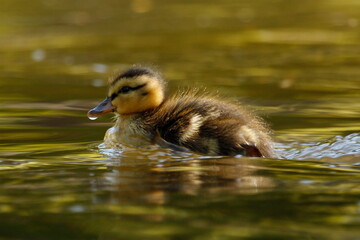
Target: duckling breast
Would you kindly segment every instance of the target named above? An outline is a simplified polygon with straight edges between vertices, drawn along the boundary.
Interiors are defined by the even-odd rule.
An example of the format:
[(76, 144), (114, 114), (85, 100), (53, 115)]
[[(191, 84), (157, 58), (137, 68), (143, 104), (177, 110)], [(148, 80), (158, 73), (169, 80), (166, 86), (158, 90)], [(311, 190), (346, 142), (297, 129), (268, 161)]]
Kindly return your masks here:
[(151, 140), (154, 134), (146, 125), (144, 125), (142, 120), (138, 117), (118, 117), (115, 126), (114, 126), (107, 130), (104, 139), (104, 143), (109, 147), (119, 147), (121, 143), (121, 145), (125, 145), (137, 147), (141, 147), (152, 144)]

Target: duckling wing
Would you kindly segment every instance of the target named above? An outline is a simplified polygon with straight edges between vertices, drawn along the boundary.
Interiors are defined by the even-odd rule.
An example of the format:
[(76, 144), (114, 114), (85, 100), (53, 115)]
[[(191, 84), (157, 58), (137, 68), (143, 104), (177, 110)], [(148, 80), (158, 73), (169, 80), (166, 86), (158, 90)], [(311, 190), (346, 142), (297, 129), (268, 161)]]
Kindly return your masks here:
[[(241, 155), (251, 157), (273, 157), (272, 148), (272, 142), (264, 127), (258, 121), (258, 120), (250, 116), (232, 115), (224, 114), (218, 118), (206, 121), (201, 129), (200, 136), (204, 138), (217, 139), (217, 145), (213, 144), (212, 149), (215, 149), (220, 155)], [(211, 149), (211, 144), (208, 148)]]
[(264, 141), (269, 141), (267, 134), (263, 131), (263, 127), (257, 119), (249, 114), (244, 110), (235, 105), (228, 104), (228, 103), (210, 99), (180, 99), (164, 104), (161, 111), (161, 115), (155, 116), (158, 120), (156, 124), (156, 128), (162, 140), (160, 143), (173, 149), (177, 146), (183, 147), (192, 151), (205, 154), (216, 155), (241, 155), (254, 157), (269, 156), (267, 155)]
[(167, 148), (171, 149), (175, 151), (185, 152), (189, 152), (189, 149), (182, 147), (179, 145), (174, 144), (167, 141), (161, 137), (159, 133), (157, 133), (153, 139), (153, 142), (163, 148)]

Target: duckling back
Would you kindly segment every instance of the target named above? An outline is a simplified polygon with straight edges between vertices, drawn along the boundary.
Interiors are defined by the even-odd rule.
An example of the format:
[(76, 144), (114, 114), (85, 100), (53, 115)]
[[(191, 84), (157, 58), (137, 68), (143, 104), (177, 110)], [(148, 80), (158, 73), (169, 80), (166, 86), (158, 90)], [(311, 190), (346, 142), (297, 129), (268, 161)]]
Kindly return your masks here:
[(269, 135), (269, 131), (258, 117), (252, 115), (239, 105), (232, 103), (219, 100), (215, 98), (203, 96), (196, 96), (196, 94), (188, 94), (173, 97), (165, 101), (157, 108), (144, 114), (144, 122), (153, 129), (166, 141), (189, 149), (195, 152), (214, 155), (239, 155), (261, 157), (273, 157), (272, 142)]

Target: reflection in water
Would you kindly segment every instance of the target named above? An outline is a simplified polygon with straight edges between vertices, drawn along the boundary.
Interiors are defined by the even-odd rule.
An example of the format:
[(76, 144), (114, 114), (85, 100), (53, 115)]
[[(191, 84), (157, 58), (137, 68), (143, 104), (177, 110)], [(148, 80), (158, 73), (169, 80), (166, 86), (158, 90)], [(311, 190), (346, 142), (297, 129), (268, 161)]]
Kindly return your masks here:
[(117, 201), (121, 202), (141, 198), (155, 204), (165, 204), (167, 194), (176, 192), (184, 194), (197, 195), (205, 192), (215, 194), (221, 194), (222, 192), (238, 194), (245, 194), (258, 193), (271, 190), (275, 185), (274, 181), (270, 178), (263, 176), (257, 174), (257, 170), (261, 168), (261, 160), (246, 158), (214, 157), (206, 157), (190, 154), (179, 154), (155, 150), (154, 152), (144, 151), (140, 154), (137, 149), (126, 149), (120, 159), (111, 154), (111, 159), (115, 162), (115, 166), (109, 166), (109, 171), (105, 176), (106, 181), (115, 188), (113, 190), (116, 195)]
[[(108, 167), (111, 171), (105, 174), (106, 182), (112, 186), (116, 196), (113, 200), (117, 202), (132, 201), (140, 196), (144, 200), (156, 204), (165, 204), (167, 192), (195, 195), (206, 193), (211, 194), (221, 194), (222, 192), (236, 194), (249, 194), (262, 193), (277, 190), (281, 184), (278, 179), (263, 173), (273, 171), (274, 164), (280, 166), (284, 171), (287, 167), (292, 170), (293, 166), (301, 162), (283, 162), (284, 160), (278, 162), (266, 159), (250, 158), (237, 158), (218, 156), (201, 156), (189, 153), (177, 153), (170, 150), (156, 149), (138, 151), (132, 148), (108, 149), (102, 143), (99, 147), (108, 160)], [(357, 154), (359, 143), (355, 142), (359, 139), (358, 134), (352, 134), (332, 144), (320, 144), (319, 146), (297, 145), (302, 147), (306, 146), (302, 153), (308, 160), (302, 163), (304, 174), (307, 170), (304, 166), (309, 166), (309, 173), (315, 174), (314, 166), (320, 175), (329, 170), (334, 172), (334, 165), (339, 173), (343, 171), (359, 171)], [(295, 156), (300, 157), (302, 150), (292, 146), (285, 151), (285, 145), (282, 145), (283, 149), (279, 148), (279, 152), (286, 153), (285, 158), (290, 159)], [(342, 161), (329, 159), (339, 152), (340, 144), (345, 144), (347, 152), (337, 157)], [(301, 178), (298, 183), (312, 185), (317, 183), (310, 180)], [(311, 164), (310, 160), (317, 157), (322, 158), (321, 162), (317, 162)], [(324, 145), (329, 148), (323, 152)], [(322, 166), (322, 162), (330, 163)], [(348, 154), (350, 158), (345, 158)]]
[[(355, 224), (358, 220), (358, 189), (360, 168), (354, 164), (351, 168), (348, 162), (335, 166), (313, 161), (276, 160), (256, 158), (211, 157), (185, 153), (178, 153), (164, 149), (152, 149), (142, 150), (130, 148), (108, 149), (101, 144), (99, 149), (106, 157), (106, 169), (93, 186), (94, 194), (105, 188), (109, 191), (107, 196), (95, 194), (93, 199), (96, 205), (107, 205), (106, 209), (122, 216), (133, 217), (135, 222), (142, 222), (142, 233), (137, 233), (142, 237), (147, 236), (154, 226), (150, 223), (159, 223), (166, 229), (174, 234), (174, 227), (185, 234), (205, 230), (209, 235), (230, 236), (243, 236), (244, 231), (251, 236), (261, 233), (265, 236), (284, 236), (296, 239), (297, 232), (306, 229), (311, 236), (328, 236), (327, 226)], [(130, 223), (125, 220), (115, 220), (106, 224), (108, 230), (104, 236), (111, 237), (117, 234), (128, 234), (121, 225)], [(333, 230), (334, 238), (356, 239), (356, 232), (345, 232), (340, 229)], [(217, 221), (225, 221), (230, 224), (219, 233)], [(333, 191), (348, 193), (344, 197)], [(347, 180), (352, 175), (352, 181)], [(322, 227), (316, 226), (321, 222)], [(303, 216), (312, 216), (304, 219)]]

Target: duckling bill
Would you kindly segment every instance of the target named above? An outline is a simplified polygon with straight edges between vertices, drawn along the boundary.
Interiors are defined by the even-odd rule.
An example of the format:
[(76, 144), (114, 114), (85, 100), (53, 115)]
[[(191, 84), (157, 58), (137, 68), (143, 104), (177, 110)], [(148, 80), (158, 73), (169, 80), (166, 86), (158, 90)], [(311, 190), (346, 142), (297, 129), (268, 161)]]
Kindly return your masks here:
[(110, 85), (106, 99), (88, 113), (89, 119), (95, 119), (102, 114), (114, 112), (116, 117), (116, 124), (105, 133), (105, 143), (110, 146), (121, 144), (136, 146), (141, 146), (145, 144), (156, 144), (178, 150), (188, 150), (202, 154), (217, 155), (240, 155), (254, 157), (274, 157), (272, 142), (267, 128), (260, 118), (249, 113), (240, 105), (228, 102), (209, 96), (188, 92), (178, 93), (171, 97), (165, 97), (165, 81), (158, 73), (149, 68), (135, 66), (110, 79)]

